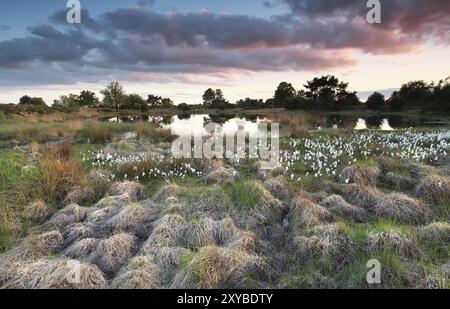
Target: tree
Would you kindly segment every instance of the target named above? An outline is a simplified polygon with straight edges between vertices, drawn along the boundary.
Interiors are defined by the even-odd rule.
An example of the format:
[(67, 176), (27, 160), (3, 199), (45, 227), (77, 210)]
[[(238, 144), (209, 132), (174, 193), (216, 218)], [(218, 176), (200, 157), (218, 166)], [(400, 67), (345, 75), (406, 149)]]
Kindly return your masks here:
[(183, 111), (190, 111), (191, 107), (186, 103), (182, 103), (178, 105), (177, 108), (178, 110)]
[(163, 98), (161, 101), (161, 107), (165, 108), (169, 108), (173, 106), (174, 105), (172, 100), (169, 98)]
[(389, 106), (392, 111), (402, 111), (405, 109), (406, 105), (406, 101), (402, 96), (401, 97), (397, 91), (393, 93), (388, 101)]
[(94, 107), (98, 106), (99, 102), (99, 101), (94, 92), (92, 92), (87, 90), (85, 91), (81, 91), (80, 95), (78, 97), (79, 101), (79, 105), (83, 107)]
[(306, 90), (304, 94), (306, 98), (312, 100), (316, 109), (329, 109), (340, 110), (346, 108), (349, 102), (355, 102), (356, 92), (347, 92), (348, 83), (340, 82), (339, 79), (332, 75), (327, 75), (325, 76), (317, 77), (310, 81), (304, 86)]
[(275, 108), (276, 107), (284, 107), (287, 101), (293, 99), (296, 95), (296, 91), (294, 87), (293, 87), (291, 83), (283, 82), (279, 84), (279, 85), (275, 92), (274, 99)]
[(426, 99), (430, 97), (431, 93), (432, 85), (429, 85), (423, 81), (412, 81), (408, 83), (403, 85), (399, 91), (399, 95), (406, 101), (408, 105), (417, 106), (423, 105)]
[(147, 102), (149, 106), (153, 108), (160, 107), (162, 104), (162, 97), (158, 96), (157, 96), (150, 94), (148, 97)]
[(368, 108), (372, 110), (379, 110), (377, 111), (384, 109), (385, 105), (385, 96), (382, 94), (378, 92), (374, 92), (368, 99), (366, 103)]
[(125, 95), (123, 88), (118, 81), (113, 81), (107, 85), (105, 89), (100, 92), (104, 95), (103, 103), (104, 101), (105, 106), (111, 107), (118, 111), (124, 101)]
[(54, 100), (52, 107), (59, 109), (61, 109), (67, 111), (73, 111), (79, 109), (80, 105), (79, 102), (79, 98), (77, 95), (73, 94), (69, 94), (68, 96), (64, 95), (60, 96), (58, 100)]
[(140, 95), (136, 94), (130, 94), (125, 96), (124, 104), (122, 106), (123, 108), (132, 109), (138, 109), (142, 111), (147, 111), (148, 109), (147, 103), (146, 102)]
[(19, 101), (19, 104), (31, 104), (31, 102), (32, 98), (27, 95), (25, 95), (21, 97)]
[(203, 104), (209, 107), (216, 98), (216, 93), (212, 88), (208, 88), (204, 93), (202, 97), (203, 99)]
[(20, 98), (19, 103), (20, 104), (37, 105), (46, 105), (44, 100), (42, 98), (36, 97), (29, 97), (28, 95), (24, 95), (24, 96)]

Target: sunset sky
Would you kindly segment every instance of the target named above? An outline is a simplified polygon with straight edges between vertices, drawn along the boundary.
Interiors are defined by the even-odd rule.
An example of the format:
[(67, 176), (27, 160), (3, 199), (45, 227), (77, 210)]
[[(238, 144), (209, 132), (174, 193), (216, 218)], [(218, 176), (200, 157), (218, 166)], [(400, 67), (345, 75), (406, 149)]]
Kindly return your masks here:
[(290, 81), (298, 90), (309, 79), (317, 75), (333, 74), (350, 84), (350, 89), (359, 92), (362, 98), (375, 89), (388, 92), (409, 80), (437, 81), (450, 75), (450, 0), (382, 0), (382, 23), (377, 25), (366, 22), (366, 0), (180, 0), (80, 0), (83, 11), (81, 24), (67, 24), (66, 19), (66, 0), (2, 0), (0, 10), (0, 103), (16, 103), (23, 94), (41, 97), (49, 104), (60, 95), (90, 89), (98, 93), (109, 80), (120, 80), (128, 93), (137, 93), (145, 97), (150, 93), (172, 98), (177, 103), (200, 103), (203, 91), (210, 87), (223, 89), (226, 98), (233, 102), (240, 98), (270, 98), (280, 81)]

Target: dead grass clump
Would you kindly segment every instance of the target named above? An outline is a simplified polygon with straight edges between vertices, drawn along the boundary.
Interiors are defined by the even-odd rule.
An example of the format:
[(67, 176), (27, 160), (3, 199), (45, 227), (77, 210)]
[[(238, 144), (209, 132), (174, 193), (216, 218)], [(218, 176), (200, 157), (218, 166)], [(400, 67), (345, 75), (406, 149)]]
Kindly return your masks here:
[(92, 224), (86, 223), (82, 222), (84, 223), (76, 223), (71, 225), (66, 228), (63, 234), (64, 238), (64, 246), (70, 245), (72, 243), (81, 239), (86, 238), (94, 237), (96, 233)]
[(105, 274), (110, 275), (114, 275), (122, 266), (133, 254), (135, 250), (137, 240), (135, 236), (130, 234), (125, 233), (121, 233), (112, 236), (107, 239), (101, 241), (93, 254), (91, 258), (93, 263), (97, 265)]
[(369, 233), (367, 243), (368, 248), (369, 252), (382, 252), (386, 250), (393, 250), (393, 252), (401, 256), (406, 258), (416, 256), (420, 256), (421, 252), (419, 248), (414, 239), (410, 236), (398, 231), (390, 230), (378, 233)]
[(301, 196), (298, 196), (292, 200), (290, 208), (289, 218), (290, 226), (294, 231), (300, 229), (305, 228), (309, 228), (320, 224), (326, 222), (332, 222), (332, 215), (328, 210), (321, 206), (315, 203), (308, 199)]
[(2, 286), (2, 288), (16, 288), (39, 289), (88, 289), (105, 288), (106, 281), (102, 274), (96, 266), (87, 263), (83, 263), (76, 260), (58, 259), (42, 259), (30, 264), (22, 265), (17, 269), (20, 269), (14, 278)]
[(172, 286), (172, 288), (219, 288), (236, 288), (243, 287), (246, 278), (255, 274), (263, 269), (263, 263), (259, 257), (245, 253), (241, 251), (213, 246), (208, 246), (201, 249), (193, 258), (186, 267), (175, 276)]
[(71, 204), (58, 212), (54, 215), (52, 217), (44, 226), (48, 229), (49, 228), (57, 228), (61, 230), (72, 224), (81, 222), (85, 220), (89, 209), (75, 204)]
[(347, 201), (354, 205), (361, 207), (371, 212), (380, 201), (384, 199), (384, 194), (375, 188), (356, 184), (355, 185), (351, 185), (347, 194)]
[(292, 197), (292, 191), (289, 187), (289, 184), (282, 178), (272, 178), (270, 179), (269, 179), (264, 182), (264, 186), (270, 193), (276, 197), (283, 199), (288, 199)]
[(433, 175), (438, 173), (437, 169), (431, 166), (425, 165), (418, 163), (411, 163), (409, 167), (410, 175), (415, 179), (419, 180), (425, 177)]
[(210, 218), (206, 217), (201, 217), (203, 218), (198, 218), (189, 223), (184, 229), (182, 238), (186, 248), (194, 250), (205, 246), (212, 245), (216, 244), (215, 235), (215, 228), (216, 222)]
[(450, 218), (450, 178), (442, 176), (435, 175), (431, 175), (424, 178), (419, 184), (416, 189), (416, 196), (422, 199), (431, 205), (436, 212), (437, 213), (446, 216), (446, 220)]
[(165, 286), (169, 285), (172, 281), (176, 273), (182, 268), (187, 266), (187, 263), (189, 263), (193, 256), (193, 252), (185, 248), (174, 246), (176, 247), (162, 247), (155, 250), (149, 255), (157, 267), (157, 270), (160, 284)]
[(239, 172), (234, 169), (235, 168), (229, 168), (221, 167), (214, 170), (209, 173), (204, 177), (204, 181), (208, 184), (232, 184), (236, 182), (239, 178), (240, 177)]
[(129, 196), (131, 200), (135, 201), (139, 199), (144, 197), (144, 186), (135, 182), (126, 181), (122, 182), (117, 182), (112, 185), (108, 193), (112, 196), (117, 196), (125, 194)]
[(339, 268), (341, 266), (351, 261), (355, 249), (355, 245), (351, 238), (341, 232), (336, 224), (325, 224), (313, 228), (307, 236), (299, 236), (294, 238), (294, 243), (297, 250), (297, 254), (300, 259), (305, 261), (316, 260), (318, 259), (324, 262), (332, 261), (334, 266)]
[(228, 242), (226, 246), (229, 248), (237, 250), (241, 250), (247, 252), (255, 252), (258, 248), (258, 243), (256, 235), (254, 233), (246, 231), (241, 231), (232, 239)]
[(166, 201), (168, 198), (173, 197), (177, 197), (182, 193), (182, 189), (180, 187), (175, 184), (164, 185), (153, 197), (152, 200), (157, 203), (161, 203)]
[(107, 221), (107, 226), (113, 230), (117, 232), (126, 232), (131, 233), (140, 238), (144, 238), (148, 237), (151, 231), (151, 222), (154, 221), (155, 217), (154, 211), (149, 207), (144, 207), (138, 204), (129, 204), (122, 208), (121, 211), (112, 217)]
[(226, 244), (233, 240), (239, 233), (239, 229), (236, 227), (232, 218), (226, 218), (224, 219), (214, 223), (213, 229), (213, 233), (215, 241), (217, 245), (221, 245)]
[(120, 208), (130, 203), (131, 201), (129, 196), (125, 194), (121, 195), (115, 196), (108, 196), (102, 199), (95, 204), (95, 208), (97, 209), (106, 207), (115, 209)]
[(159, 248), (177, 246), (182, 239), (186, 223), (183, 217), (177, 214), (168, 214), (153, 223), (153, 229), (152, 233), (142, 247), (141, 252), (144, 255), (150, 255)]
[(99, 240), (94, 238), (84, 238), (71, 244), (71, 245), (64, 250), (63, 255), (70, 258), (74, 259), (83, 260), (88, 260), (91, 255), (96, 249), (99, 242)]
[(366, 222), (369, 216), (366, 210), (360, 207), (352, 205), (346, 202), (341, 196), (337, 195), (333, 195), (322, 201), (321, 205), (325, 207), (334, 215), (345, 219), (349, 219), (358, 222)]
[(375, 207), (375, 215), (383, 218), (396, 220), (397, 222), (407, 224), (421, 224), (426, 222), (430, 217), (430, 211), (428, 207), (420, 201), (400, 193), (394, 193), (387, 196), (378, 203)]
[(74, 204), (72, 203), (80, 204), (85, 200), (89, 199), (93, 194), (94, 193), (92, 189), (90, 188), (83, 187), (79, 186), (76, 187), (71, 189), (67, 194), (64, 200), (64, 204)]
[(122, 268), (118, 274), (113, 280), (110, 286), (115, 289), (155, 289), (159, 287), (159, 285), (156, 266), (154, 264), (148, 257), (142, 256), (137, 256), (132, 259), (124, 268)]
[(265, 179), (270, 176), (277, 176), (282, 174), (283, 172), (281, 165), (279, 165), (272, 169), (263, 169), (263, 164), (266, 162), (260, 161), (259, 161), (254, 164), (252, 168), (252, 172), (254, 173), (257, 178), (262, 180)]
[(49, 208), (45, 202), (39, 201), (37, 202), (31, 203), (27, 206), (25, 208), (23, 214), (25, 218), (33, 222), (37, 223), (41, 223), (47, 219), (51, 213), (51, 209)]
[(325, 180), (312, 185), (311, 190), (314, 192), (324, 192), (328, 194), (343, 194), (345, 191), (344, 185), (328, 180)]
[(398, 174), (392, 172), (388, 172), (384, 178), (384, 182), (391, 187), (397, 190), (402, 191), (408, 191), (413, 190), (415, 186), (417, 181), (411, 177)]
[(41, 234), (28, 236), (21, 245), (12, 250), (18, 253), (18, 257), (21, 259), (33, 259), (39, 257), (56, 253), (61, 247), (63, 243), (63, 238), (62, 234), (57, 230), (46, 232)]
[(446, 222), (435, 222), (421, 228), (420, 233), (423, 238), (430, 243), (434, 245), (443, 246), (447, 246), (450, 242), (450, 224)]
[(340, 181), (343, 183), (353, 183), (370, 186), (376, 186), (379, 177), (381, 173), (379, 167), (368, 167), (350, 166), (343, 169), (340, 175)]

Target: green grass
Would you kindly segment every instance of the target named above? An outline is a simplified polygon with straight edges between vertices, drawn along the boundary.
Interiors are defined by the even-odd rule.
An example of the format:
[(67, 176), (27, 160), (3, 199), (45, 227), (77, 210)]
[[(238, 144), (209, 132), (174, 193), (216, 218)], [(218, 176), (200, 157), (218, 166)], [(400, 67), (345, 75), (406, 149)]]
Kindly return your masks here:
[(251, 181), (244, 180), (231, 185), (225, 186), (225, 192), (230, 196), (233, 203), (237, 206), (245, 210), (250, 211), (256, 207), (261, 202), (262, 196), (262, 189), (257, 185)]

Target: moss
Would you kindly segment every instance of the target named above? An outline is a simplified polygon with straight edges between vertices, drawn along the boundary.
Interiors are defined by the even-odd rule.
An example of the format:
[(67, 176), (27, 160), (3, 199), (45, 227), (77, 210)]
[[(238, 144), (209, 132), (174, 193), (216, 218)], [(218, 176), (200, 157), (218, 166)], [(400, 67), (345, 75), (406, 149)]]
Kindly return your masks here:
[(193, 259), (195, 255), (192, 251), (188, 251), (184, 253), (183, 254), (180, 258), (180, 265), (181, 269), (186, 269), (189, 264)]

